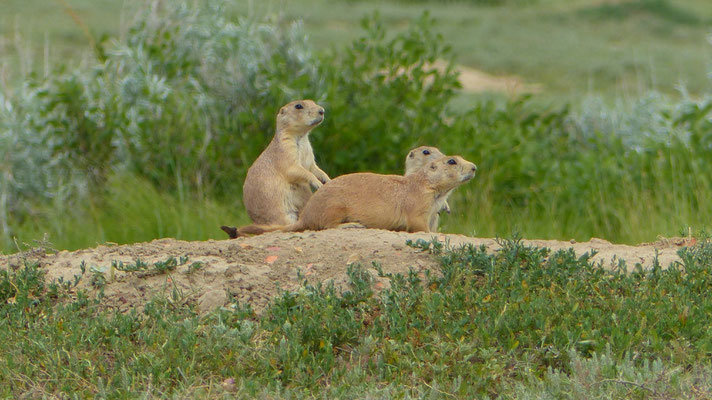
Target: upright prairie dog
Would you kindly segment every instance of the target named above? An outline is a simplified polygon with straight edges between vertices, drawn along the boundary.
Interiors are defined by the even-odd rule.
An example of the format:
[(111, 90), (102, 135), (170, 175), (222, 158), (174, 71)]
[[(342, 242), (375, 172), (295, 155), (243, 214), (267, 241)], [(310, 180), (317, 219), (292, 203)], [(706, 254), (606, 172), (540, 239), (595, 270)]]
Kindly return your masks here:
[(320, 230), (337, 227), (342, 224), (352, 222), (371, 228), (413, 232), (419, 231), (430, 232), (429, 220), (440, 209), (436, 198), (475, 177), (476, 165), (458, 156), (446, 156), (430, 162), (424, 167), (406, 176), (365, 173), (357, 173), (340, 176), (327, 183), (312, 196), (302, 211), (297, 222), (289, 225), (250, 225), (242, 228), (222, 227), (232, 238), (252, 234), (259, 234), (275, 230), (286, 231)]
[[(421, 146), (411, 150), (406, 158), (405, 165), (405, 174), (406, 176), (424, 167), (429, 162), (444, 156), (444, 155), (438, 148), (430, 146)], [(430, 231), (434, 232), (437, 231), (439, 220), (439, 214), (441, 211), (445, 211), (449, 214), (451, 210), (447, 201), (448, 198), (452, 192), (451, 190), (441, 196), (436, 200), (440, 205), (437, 213), (433, 214), (429, 223)]]
[(276, 132), (272, 140), (248, 170), (243, 189), (244, 206), (253, 222), (259, 224), (290, 224), (296, 222), (300, 212), (312, 194), (311, 187), (317, 189), (330, 180), (327, 174), (316, 165), (313, 150), (308, 137), (309, 132), (324, 120), (324, 109), (311, 100), (297, 100), (289, 103), (281, 108), (276, 119)]

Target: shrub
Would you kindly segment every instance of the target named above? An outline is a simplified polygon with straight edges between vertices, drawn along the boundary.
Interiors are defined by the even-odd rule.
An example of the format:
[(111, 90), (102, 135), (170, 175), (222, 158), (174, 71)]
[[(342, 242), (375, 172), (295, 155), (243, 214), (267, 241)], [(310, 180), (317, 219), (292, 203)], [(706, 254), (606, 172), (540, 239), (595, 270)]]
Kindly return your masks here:
[(457, 74), (452, 67), (450, 49), (432, 29), (434, 21), (426, 14), (401, 33), (389, 35), (377, 14), (363, 20), (364, 35), (345, 48), (313, 55), (299, 23), (241, 17), (230, 20), (220, 0), (196, 3), (170, 2), (141, 14), (123, 41), (100, 47), (95, 66), (74, 71), (55, 70), (47, 79), (31, 78), (14, 93), (0, 98), (0, 126), (0, 223), (5, 244), (27, 218), (87, 203), (86, 193), (98, 209), (111, 193), (111, 175), (134, 176), (173, 198), (195, 197), (199, 203), (207, 196), (220, 202), (237, 202), (246, 170), (273, 136), (275, 114), (281, 105), (296, 98), (312, 98), (326, 107), (327, 119), (312, 135), (317, 161), (330, 176), (359, 171), (402, 173), (405, 154), (410, 147), (425, 144), (439, 146), (445, 153), (460, 154), (480, 166), (477, 180), (456, 192), (452, 200), (456, 218), (443, 218), (446, 230), (488, 235), (505, 234), (517, 226), (524, 234), (583, 239), (594, 235), (624, 241), (651, 240), (658, 232), (668, 234), (682, 226), (701, 225), (712, 218), (708, 205), (712, 195), (709, 152), (712, 148), (712, 99), (684, 100), (672, 105), (663, 97), (651, 95), (629, 107), (610, 107), (591, 101), (579, 109), (536, 109), (527, 96), (503, 104), (486, 99), (463, 113), (447, 108), (458, 88)]
[(315, 97), (321, 90), (321, 81), (317, 74), (317, 64), (307, 45), (300, 24), (296, 23), (285, 26), (278, 21), (241, 18), (234, 22), (227, 19), (223, 1), (211, 1), (191, 6), (186, 3), (168, 6), (164, 13), (151, 13), (140, 19), (129, 32), (126, 42), (107, 52), (111, 69), (118, 71), (116, 93), (122, 108), (124, 123), (122, 133), (128, 153), (129, 166), (133, 172), (147, 177), (157, 184), (173, 189), (182, 185), (220, 193), (238, 191), (241, 186), (237, 180), (272, 137), (276, 112), (282, 104), (299, 97)]
[(456, 73), (445, 59), (450, 53), (441, 36), (432, 31), (433, 21), (426, 13), (405, 32), (390, 39), (378, 15), (361, 21), (366, 34), (341, 52), (327, 55), (321, 64), (320, 75), (325, 79), (327, 115), (325, 123), (313, 136), (314, 146), (322, 156), (319, 160), (327, 172), (334, 176), (351, 172), (368, 170), (402, 174), (406, 154), (409, 149), (425, 143), (446, 143), (449, 130), (447, 106), (459, 86)]

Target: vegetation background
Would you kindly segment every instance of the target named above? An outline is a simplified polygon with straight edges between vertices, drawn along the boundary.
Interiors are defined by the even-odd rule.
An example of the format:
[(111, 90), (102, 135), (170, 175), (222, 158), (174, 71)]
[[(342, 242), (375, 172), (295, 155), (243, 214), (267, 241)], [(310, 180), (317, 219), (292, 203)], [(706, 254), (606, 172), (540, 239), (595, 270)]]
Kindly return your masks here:
[[(47, 237), (59, 249), (73, 249), (105, 242), (127, 243), (167, 236), (188, 239), (222, 238), (218, 225), (248, 222), (241, 205), (241, 186), (246, 169), (272, 137), (276, 109), (293, 98), (313, 98), (326, 107), (328, 119), (311, 135), (319, 164), (332, 176), (363, 170), (400, 174), (407, 149), (429, 143), (478, 163), (478, 178), (457, 191), (452, 201), (454, 214), (442, 218), (442, 230), (481, 236), (507, 235), (514, 230), (531, 237), (585, 240), (593, 236), (628, 244), (707, 228), (712, 217), (712, 155), (711, 89), (712, 47), (708, 41), (712, 25), (712, 12), (703, 0), (549, 1), (394, 1), (390, 2), (305, 0), (300, 2), (58, 1), (45, 4), (11, 0), (4, 2), (1, 23), (0, 158), (0, 241), (2, 252), (15, 252), (22, 243)], [(515, 75), (537, 88), (531, 97), (513, 89), (504, 93), (476, 93), (461, 90), (457, 70), (463, 65), (498, 75)]]
[[(261, 315), (236, 302), (203, 316), (169, 278), (188, 258), (115, 266), (136, 276), (166, 276), (166, 294), (146, 303), (143, 311), (115, 312), (101, 307), (108, 266), (85, 266), (73, 281), (46, 281), (30, 250), (15, 257), (25, 261), (0, 270), (0, 397), (189, 398), (592, 398), (712, 398), (710, 309), (712, 243), (707, 233), (712, 215), (712, 98), (710, 91), (712, 11), (707, 0), (517, 0), (405, 1), (327, 0), (225, 2), (74, 0), (39, 2), (3, 0), (0, 34), (0, 252), (16, 252), (38, 239), (41, 249), (76, 249), (108, 241), (122, 243), (171, 236), (184, 239), (223, 238), (219, 224), (248, 222), (239, 200), (244, 172), (272, 136), (278, 106), (294, 98), (312, 97), (327, 108), (327, 120), (311, 135), (319, 164), (332, 176), (360, 170), (401, 173), (407, 148), (429, 143), (479, 163), (479, 177), (455, 193), (451, 203), (453, 214), (442, 218), (444, 231), (489, 236), (519, 232), (524, 236), (585, 240), (592, 236), (632, 243), (693, 230), (698, 236), (679, 252), (681, 263), (648, 269), (605, 268), (592, 262), (591, 255), (526, 247), (516, 238), (500, 241), (503, 250), (491, 255), (482, 248), (445, 249), (438, 241), (409, 243), (440, 258), (438, 273), (387, 276), (390, 286), (378, 292), (367, 269), (349, 266), (350, 288), (343, 292), (327, 284), (282, 293)], [(484, 93), (463, 90), (457, 76), (464, 66), (499, 76), (516, 76), (536, 93), (526, 96), (518, 90)], [(88, 279), (95, 292), (76, 289), (81, 279)], [(203, 266), (195, 261), (186, 273), (198, 273)]]

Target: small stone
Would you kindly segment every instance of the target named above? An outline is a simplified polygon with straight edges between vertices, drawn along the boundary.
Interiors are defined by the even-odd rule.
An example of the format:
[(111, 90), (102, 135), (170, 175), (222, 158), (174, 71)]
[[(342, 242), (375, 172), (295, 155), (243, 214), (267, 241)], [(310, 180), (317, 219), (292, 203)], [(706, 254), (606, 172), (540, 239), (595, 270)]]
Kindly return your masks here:
[(19, 257), (9, 257), (8, 262), (9, 267), (14, 270), (18, 269), (21, 265), (21, 261)]
[(346, 265), (350, 265), (352, 264), (359, 263), (363, 265), (365, 263), (365, 259), (364, 258), (361, 254), (357, 253), (353, 253), (347, 258)]
[(592, 244), (603, 245), (610, 245), (611, 243), (609, 241), (599, 238), (592, 237), (589, 242)]
[(211, 290), (203, 294), (198, 300), (198, 308), (201, 313), (207, 313), (215, 309), (224, 305), (228, 298), (226, 291), (221, 289), (214, 289), (216, 290)]
[(235, 379), (233, 378), (229, 378), (224, 380), (221, 384), (222, 388), (226, 391), (230, 392), (234, 392), (236, 388), (235, 385)]

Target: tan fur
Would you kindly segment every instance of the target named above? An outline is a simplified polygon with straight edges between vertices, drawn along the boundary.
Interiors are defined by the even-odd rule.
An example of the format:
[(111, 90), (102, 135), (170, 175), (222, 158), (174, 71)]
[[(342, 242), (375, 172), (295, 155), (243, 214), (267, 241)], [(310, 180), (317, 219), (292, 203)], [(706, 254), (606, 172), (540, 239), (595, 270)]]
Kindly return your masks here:
[(278, 230), (285, 231), (317, 230), (333, 228), (345, 223), (360, 223), (366, 227), (411, 232), (421, 231), (430, 232), (429, 222), (431, 218), (439, 209), (438, 197), (474, 177), (477, 166), (457, 156), (445, 156), (429, 163), (423, 168), (407, 176), (358, 173), (340, 176), (327, 183), (310, 198), (296, 223), (288, 225), (251, 225), (239, 229), (222, 227), (232, 237), (254, 234)]
[[(421, 146), (414, 149), (412, 149), (406, 157), (405, 167), (405, 174), (406, 176), (424, 167), (429, 162), (444, 156), (444, 155), (440, 150), (435, 147), (429, 146)], [(438, 230), (439, 220), (439, 213), (443, 211), (447, 212), (449, 214), (451, 211), (447, 200), (453, 190), (451, 190), (437, 198), (437, 201), (439, 205), (438, 212), (434, 214), (429, 222), (430, 231), (434, 232)]]
[(433, 161), (445, 156), (438, 148), (430, 146), (420, 146), (409, 151), (405, 161), (405, 177), (422, 168), (431, 161)]
[(276, 119), (276, 133), (270, 143), (248, 170), (243, 189), (244, 205), (252, 221), (258, 224), (288, 224), (296, 222), (301, 210), (312, 195), (311, 187), (317, 189), (330, 180), (327, 174), (319, 168), (315, 162), (313, 150), (308, 137), (309, 132), (323, 121), (324, 109), (311, 100), (297, 100), (289, 103), (281, 108)]

